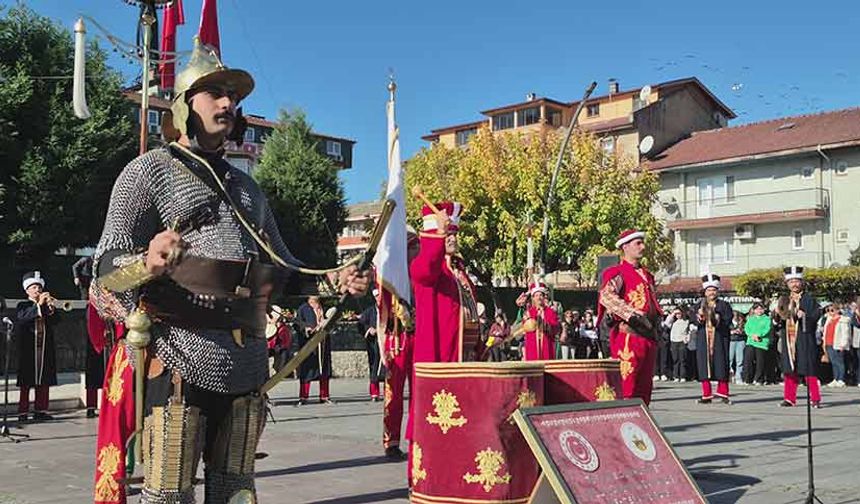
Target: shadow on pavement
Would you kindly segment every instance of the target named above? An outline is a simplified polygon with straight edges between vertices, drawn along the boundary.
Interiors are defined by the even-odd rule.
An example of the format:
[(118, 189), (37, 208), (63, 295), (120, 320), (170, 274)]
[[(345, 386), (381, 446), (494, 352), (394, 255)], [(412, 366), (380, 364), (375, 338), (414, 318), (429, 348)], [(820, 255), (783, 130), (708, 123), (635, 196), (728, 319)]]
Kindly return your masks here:
[(687, 459), (684, 462), (693, 477), (711, 504), (728, 504), (738, 502), (752, 486), (762, 481), (758, 478), (744, 475), (723, 472), (727, 469), (740, 467), (736, 460), (749, 458), (748, 456), (736, 454), (720, 454), (718, 455), (710, 455)]
[(299, 474), (358, 467), (363, 467), (372, 465), (401, 463), (398, 461), (392, 461), (382, 456), (373, 456), (371, 457), (366, 457), (310, 464), (300, 466), (269, 470), (256, 472), (256, 478), (262, 478), (294, 474)]
[(313, 501), (308, 504), (358, 504), (371, 503), (397, 499), (404, 499), (408, 498), (408, 490), (404, 488), (402, 489), (394, 489), (382, 492), (378, 492), (345, 497), (341, 497), (329, 499)]
[[(728, 454), (721, 454), (719, 455), (710, 455), (687, 459), (683, 461), (688, 470), (692, 472), (703, 472), (740, 467), (736, 460), (750, 458), (746, 455)], [(699, 464), (707, 464), (726, 460), (726, 464), (708, 465), (702, 466)]]
[(704, 427), (716, 423), (723, 425), (743, 421), (741, 420), (728, 420), (730, 421), (710, 422), (700, 422), (685, 424), (673, 425), (662, 427), (661, 425), (661, 430), (664, 432), (682, 432), (690, 430), (695, 428)]
[[(673, 447), (707, 445), (717, 443), (737, 443), (749, 441), (779, 441), (807, 434), (806, 428), (802, 430), (786, 430), (766, 432), (733, 436), (719, 437), (685, 442), (673, 443)], [(812, 433), (839, 430), (834, 428), (814, 428)]]

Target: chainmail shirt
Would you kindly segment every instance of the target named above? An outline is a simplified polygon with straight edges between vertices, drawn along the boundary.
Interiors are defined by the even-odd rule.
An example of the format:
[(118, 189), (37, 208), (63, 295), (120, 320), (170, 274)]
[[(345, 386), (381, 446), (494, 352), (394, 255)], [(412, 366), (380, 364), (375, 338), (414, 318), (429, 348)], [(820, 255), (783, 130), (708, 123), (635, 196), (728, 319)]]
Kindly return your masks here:
[[(212, 181), (211, 172), (201, 164), (164, 148), (148, 152), (131, 161), (119, 176), (114, 186), (102, 236), (96, 250), (94, 271), (101, 276), (131, 261), (139, 259), (154, 236), (174, 223), (184, 221), (200, 206), (209, 206), (215, 210), (215, 222), (183, 234), (183, 240), (188, 244), (187, 255), (224, 260), (246, 260), (260, 254), (257, 245), (219, 193), (203, 180)], [(168, 368), (178, 370), (184, 379), (201, 388), (221, 393), (239, 394), (249, 392), (259, 387), (268, 376), (268, 359), (266, 341), (262, 334), (244, 338), (244, 348), (236, 344), (229, 330), (191, 330), (154, 322), (151, 331), (155, 344), (155, 352)], [(260, 188), (250, 176), (232, 166), (219, 156), (209, 156), (207, 160), (221, 179), (235, 204), (240, 206), (258, 232), (267, 238), (274, 251), (289, 263), (300, 264), (283, 243), (272, 213)], [(135, 307), (135, 292), (111, 293), (117, 299), (96, 301), (99, 307), (112, 303), (127, 314)]]

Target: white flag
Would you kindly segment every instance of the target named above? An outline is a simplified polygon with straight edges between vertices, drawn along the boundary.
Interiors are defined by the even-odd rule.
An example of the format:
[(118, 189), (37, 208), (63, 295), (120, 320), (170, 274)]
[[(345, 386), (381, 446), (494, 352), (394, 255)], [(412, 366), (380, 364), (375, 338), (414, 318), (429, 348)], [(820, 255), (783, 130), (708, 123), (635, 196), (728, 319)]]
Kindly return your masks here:
[(407, 241), (405, 199), (399, 143), (399, 131), (396, 125), (393, 93), (387, 104), (388, 132), (388, 171), (389, 175), (386, 198), (393, 200), (396, 204), (388, 226), (384, 232), (373, 261), (377, 271), (378, 280), (382, 287), (396, 297), (407, 301), (411, 301), (411, 293), (407, 260)]

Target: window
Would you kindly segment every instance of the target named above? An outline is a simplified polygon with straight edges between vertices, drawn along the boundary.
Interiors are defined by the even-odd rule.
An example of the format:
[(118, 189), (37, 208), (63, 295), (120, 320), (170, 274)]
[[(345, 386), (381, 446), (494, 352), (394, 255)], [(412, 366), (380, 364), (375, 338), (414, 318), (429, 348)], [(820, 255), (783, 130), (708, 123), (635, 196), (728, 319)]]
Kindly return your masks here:
[(794, 229), (792, 236), (792, 248), (795, 250), (801, 250), (804, 248), (803, 243), (803, 233), (801, 229)]
[(154, 134), (159, 134), (161, 131), (160, 116), (158, 111), (154, 110), (148, 110), (148, 121), (147, 128), (149, 133)]
[(477, 128), (469, 128), (471, 129), (460, 130), (456, 132), (456, 136), (455, 141), (457, 146), (464, 146), (468, 144), (469, 139), (477, 133)]
[(518, 117), (518, 126), (524, 126), (538, 123), (540, 120), (540, 107), (533, 107), (531, 108), (524, 109), (517, 111)]
[(726, 176), (725, 181), (725, 200), (727, 203), (731, 203), (735, 201), (735, 176)]
[(592, 117), (599, 116), (600, 110), (600, 104), (598, 103), (594, 103), (592, 104), (588, 104), (587, 107), (587, 117)]
[(843, 161), (839, 161), (836, 163), (836, 167), (835, 169), (836, 175), (846, 175), (847, 173), (848, 165), (847, 161), (841, 160)]
[(701, 239), (697, 241), (699, 267), (700, 273), (703, 274), (710, 272), (710, 265), (715, 264), (722, 264), (733, 263), (735, 259), (734, 252), (734, 242), (731, 236), (722, 238)]
[(338, 157), (342, 156), (341, 143), (337, 141), (327, 140), (326, 143), (326, 154), (333, 156)]
[(813, 178), (814, 172), (814, 168), (810, 167), (803, 167), (800, 172), (802, 180), (803, 179), (804, 179), (808, 180)]
[(247, 142), (254, 142), (255, 140), (255, 133), (254, 128), (249, 127), (245, 130), (244, 135), (244, 141)]
[(600, 142), (601, 147), (605, 155), (610, 155), (614, 154), (615, 150), (615, 137), (608, 136), (601, 139)]
[(500, 114), (492, 117), (492, 125), (493, 131), (497, 131), (502, 130), (509, 129), (514, 127), (514, 115), (513, 111), (508, 113)]
[(556, 108), (546, 107), (545, 110), (548, 124), (558, 127), (562, 125), (562, 111)]

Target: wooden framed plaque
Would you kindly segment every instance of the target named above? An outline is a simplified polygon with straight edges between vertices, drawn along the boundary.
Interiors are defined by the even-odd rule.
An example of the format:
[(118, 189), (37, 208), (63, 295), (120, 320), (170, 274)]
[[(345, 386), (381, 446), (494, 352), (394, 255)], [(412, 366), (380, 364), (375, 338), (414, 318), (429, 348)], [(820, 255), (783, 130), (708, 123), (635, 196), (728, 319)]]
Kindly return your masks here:
[(547, 504), (551, 503), (580, 504), (603, 502), (631, 502), (665, 504), (707, 504), (700, 489), (655, 422), (642, 400), (631, 400), (567, 404), (520, 409), (515, 412), (514, 418), (543, 470), (543, 474), (529, 501), (534, 504)]

